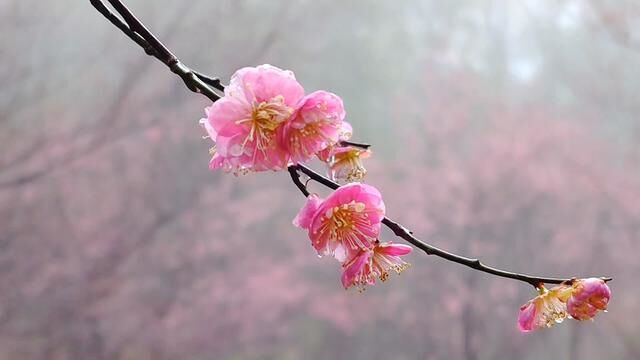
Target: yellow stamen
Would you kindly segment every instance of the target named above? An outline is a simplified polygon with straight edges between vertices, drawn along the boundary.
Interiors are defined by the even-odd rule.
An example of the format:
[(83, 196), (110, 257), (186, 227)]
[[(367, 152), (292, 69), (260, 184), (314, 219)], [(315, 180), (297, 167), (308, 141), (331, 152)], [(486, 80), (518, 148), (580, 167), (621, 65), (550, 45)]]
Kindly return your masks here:
[(251, 128), (248, 135), (243, 143), (243, 148), (249, 142), (256, 141), (256, 148), (264, 153), (268, 148), (272, 147), (276, 129), (292, 114), (293, 110), (284, 103), (284, 96), (279, 95), (266, 102), (261, 102), (254, 105), (250, 117), (236, 121), (237, 124), (249, 123)]

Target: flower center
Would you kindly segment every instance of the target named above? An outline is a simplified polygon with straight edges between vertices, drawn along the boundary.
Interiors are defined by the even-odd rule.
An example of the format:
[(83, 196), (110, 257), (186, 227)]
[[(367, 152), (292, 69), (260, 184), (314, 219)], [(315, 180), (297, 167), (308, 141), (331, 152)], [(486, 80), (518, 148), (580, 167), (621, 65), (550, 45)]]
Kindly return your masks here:
[(352, 201), (350, 203), (328, 209), (324, 216), (323, 231), (329, 231), (333, 240), (338, 241), (344, 241), (352, 250), (357, 248), (366, 249), (368, 245), (367, 242), (367, 236), (362, 232), (362, 228), (370, 226), (370, 222), (368, 218), (368, 214), (364, 211), (366, 207), (364, 203)]
[(360, 157), (361, 151), (356, 149), (351, 150), (343, 153), (335, 154), (333, 159), (334, 163), (332, 167), (337, 168), (343, 167), (349, 169), (345, 177), (347, 181), (359, 181), (363, 179), (366, 174), (366, 170), (363, 166)]
[(250, 118), (239, 120), (237, 124), (245, 123), (249, 123), (251, 128), (249, 134), (245, 140), (243, 146), (250, 142), (255, 141), (257, 150), (264, 151), (272, 145), (275, 132), (279, 125), (288, 119), (294, 110), (285, 105), (283, 96), (279, 95), (266, 102), (261, 102), (253, 106)]

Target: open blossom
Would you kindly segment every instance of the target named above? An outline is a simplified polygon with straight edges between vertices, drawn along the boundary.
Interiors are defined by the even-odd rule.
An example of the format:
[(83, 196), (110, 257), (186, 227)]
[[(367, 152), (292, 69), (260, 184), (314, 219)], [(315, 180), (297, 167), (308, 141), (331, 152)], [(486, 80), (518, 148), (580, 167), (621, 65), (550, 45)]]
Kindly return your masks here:
[(335, 148), (341, 147), (340, 142), (349, 140), (352, 137), (353, 131), (351, 124), (344, 120), (341, 124), (341, 128), (339, 133), (338, 142), (323, 149), (323, 150), (319, 151), (315, 154), (319, 160), (325, 162), (329, 162), (332, 155), (333, 155)]
[(342, 283), (345, 289), (354, 286), (358, 287), (362, 291), (368, 285), (374, 285), (376, 277), (383, 282), (388, 279), (390, 270), (400, 274), (410, 265), (399, 257), (409, 254), (413, 248), (407, 245), (388, 243), (381, 243), (377, 241), (374, 245), (372, 249), (361, 249), (351, 254), (343, 264)]
[(334, 150), (330, 164), (330, 174), (333, 179), (351, 181), (361, 181), (366, 174), (366, 170), (361, 160), (370, 157), (371, 153), (370, 149), (365, 149), (353, 147), (340, 147)]
[(561, 322), (566, 318), (572, 318), (578, 320), (592, 319), (598, 312), (606, 310), (612, 293), (604, 280), (596, 278), (574, 280), (571, 285), (561, 284), (547, 291), (544, 287), (540, 288), (540, 295), (523, 305), (520, 309), (518, 324), (521, 331), (526, 332), (550, 326)]
[(540, 295), (521, 306), (518, 320), (518, 324), (520, 331), (527, 332), (551, 326), (561, 322), (568, 317), (566, 302), (571, 294), (571, 287), (566, 285), (561, 285), (548, 290), (541, 286)]
[(598, 311), (605, 311), (611, 296), (611, 292), (604, 280), (597, 278), (590, 278), (588, 279), (581, 279), (574, 282), (572, 286), (572, 292), (571, 296), (568, 300), (567, 305), (568, 312), (575, 320), (584, 320), (591, 319), (596, 315)]
[(293, 162), (303, 162), (308, 160), (317, 153), (324, 150), (338, 142), (343, 134), (343, 128), (345, 113), (342, 100), (334, 94), (323, 91), (317, 91), (304, 97), (300, 102), (290, 121), (286, 123), (280, 134), (282, 146), (287, 150)]
[(367, 250), (372, 248), (379, 234), (383, 217), (385, 213), (385, 207), (381, 195), (377, 189), (369, 185), (357, 183), (351, 183), (337, 189), (325, 201), (314, 195), (309, 196), (306, 204), (294, 220), (294, 225), (308, 230), (308, 236), (319, 255), (329, 255), (334, 256), (340, 261), (344, 261), (346, 255), (361, 249)]
[(292, 72), (279, 69), (270, 65), (263, 65), (256, 67), (249, 67), (238, 70), (232, 77), (229, 85), (225, 89), (225, 96), (206, 109), (206, 118), (200, 121), (215, 144), (210, 151), (212, 158), (209, 165), (212, 170), (220, 168), (238, 173), (250, 171), (281, 170), (285, 168), (290, 161), (304, 162), (351, 135), (351, 126), (344, 121), (345, 115), (343, 102), (337, 95), (323, 91), (317, 91), (306, 96), (302, 87), (296, 80)]
[(293, 221), (294, 225), (307, 230), (313, 246), (320, 255), (332, 254), (342, 265), (343, 270), (341, 281), (345, 289), (356, 286), (362, 291), (368, 285), (374, 284), (377, 280), (386, 281), (391, 270), (399, 274), (410, 265), (400, 258), (413, 250), (410, 246), (390, 243), (381, 243), (378, 238), (385, 209), (380, 193), (373, 186), (357, 183), (351, 183), (338, 188), (325, 201), (314, 194), (308, 196), (307, 202), (297, 215)]
[(352, 146), (334, 146), (318, 155), (319, 159), (326, 162), (329, 167), (329, 175), (333, 180), (350, 182), (357, 181), (362, 181), (366, 174), (366, 170), (361, 160), (371, 156), (371, 150)]
[(290, 158), (277, 140), (277, 135), (294, 112), (298, 103), (304, 97), (304, 90), (296, 80), (292, 72), (283, 70), (269, 65), (263, 65), (253, 68), (249, 67), (238, 70), (232, 77), (229, 85), (225, 90), (225, 96), (208, 108), (205, 128), (215, 142), (215, 146), (212, 150), (213, 157), (210, 163), (212, 169), (221, 168), (238, 172), (252, 171), (276, 170), (285, 168)]

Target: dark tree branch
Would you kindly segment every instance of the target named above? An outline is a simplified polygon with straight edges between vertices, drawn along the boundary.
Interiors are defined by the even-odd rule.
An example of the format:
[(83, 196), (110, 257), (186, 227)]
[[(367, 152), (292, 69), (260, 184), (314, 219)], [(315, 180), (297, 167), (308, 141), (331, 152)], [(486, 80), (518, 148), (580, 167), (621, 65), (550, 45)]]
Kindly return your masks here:
[[(147, 54), (155, 57), (169, 67), (171, 71), (181, 77), (189, 89), (195, 92), (203, 94), (213, 101), (219, 100), (220, 96), (213, 91), (212, 87), (220, 91), (224, 91), (224, 87), (217, 78), (212, 78), (196, 72), (182, 64), (129, 10), (120, 0), (107, 0), (120, 15), (124, 22), (109, 10), (101, 0), (90, 0), (91, 4), (104, 16), (137, 44), (144, 49)], [(412, 232), (402, 225), (386, 217), (381, 222), (386, 226), (396, 235), (428, 254), (440, 257), (446, 260), (466, 266), (476, 270), (497, 276), (522, 281), (536, 287), (546, 284), (571, 284), (576, 278), (551, 278), (534, 276), (516, 273), (503, 270), (485, 265), (478, 259), (465, 257), (451, 253), (426, 243), (415, 237)], [(300, 178), (301, 172), (313, 180), (333, 190), (338, 189), (340, 185), (302, 164), (295, 164), (288, 167), (288, 171), (294, 184), (305, 196), (309, 196), (310, 192)], [(368, 149), (371, 145), (345, 141), (341, 141), (342, 145)], [(601, 278), (607, 282), (613, 279), (608, 277)]]
[(368, 149), (372, 146), (369, 144), (352, 142), (350, 141), (340, 141), (340, 144), (343, 146), (350, 146), (363, 149)]
[(102, 0), (89, 0), (94, 7), (99, 12), (126, 35), (142, 48), (146, 54), (156, 58), (166, 65), (174, 73), (181, 77), (188, 89), (194, 92), (203, 94), (212, 101), (217, 101), (220, 97), (212, 88), (223, 91), (224, 87), (217, 78), (212, 78), (195, 71), (185, 65), (140, 22), (122, 2), (118, 0), (108, 0), (113, 7), (121, 16), (122, 20), (107, 8)]
[(305, 184), (301, 182), (299, 171), (298, 173), (299, 168), (298, 165), (292, 165), (288, 167), (288, 171), (294, 184), (295, 184), (298, 189), (302, 192), (305, 197), (308, 197), (310, 194)]

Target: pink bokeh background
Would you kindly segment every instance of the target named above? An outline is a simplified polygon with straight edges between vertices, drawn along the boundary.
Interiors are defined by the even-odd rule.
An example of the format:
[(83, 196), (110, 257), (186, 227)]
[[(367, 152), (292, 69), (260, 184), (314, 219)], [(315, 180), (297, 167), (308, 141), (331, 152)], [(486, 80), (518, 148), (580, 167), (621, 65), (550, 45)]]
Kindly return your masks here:
[[(528, 285), (475, 272), (416, 251), (410, 255), (411, 269), (361, 293), (342, 289), (339, 266), (330, 259), (318, 259), (304, 231), (290, 224), (304, 200), (284, 172), (236, 176), (208, 170), (208, 143), (198, 122), (209, 101), (186, 90), (180, 80), (135, 46), (85, 2), (57, 1), (35, 5), (15, 0), (0, 3), (1, 80), (0, 105), (0, 359), (535, 359), (551, 355), (565, 359), (640, 359), (640, 329), (634, 316), (639, 311), (640, 161), (639, 87), (640, 41), (637, 23), (640, 7), (631, 1), (594, 5), (579, 1), (367, 2), (302, 1), (298, 2), (133, 0), (126, 3), (187, 64), (226, 81), (239, 67), (269, 63), (294, 71), (308, 93), (322, 88), (342, 96), (355, 140), (374, 144), (367, 180), (383, 193), (388, 215), (431, 244), (515, 271), (562, 277), (602, 275), (613, 276), (611, 309), (593, 322), (572, 322), (528, 335), (517, 332), (518, 307), (536, 294)], [(311, 190), (327, 194), (319, 185), (311, 183)], [(383, 240), (393, 240), (393, 234), (385, 230)]]

